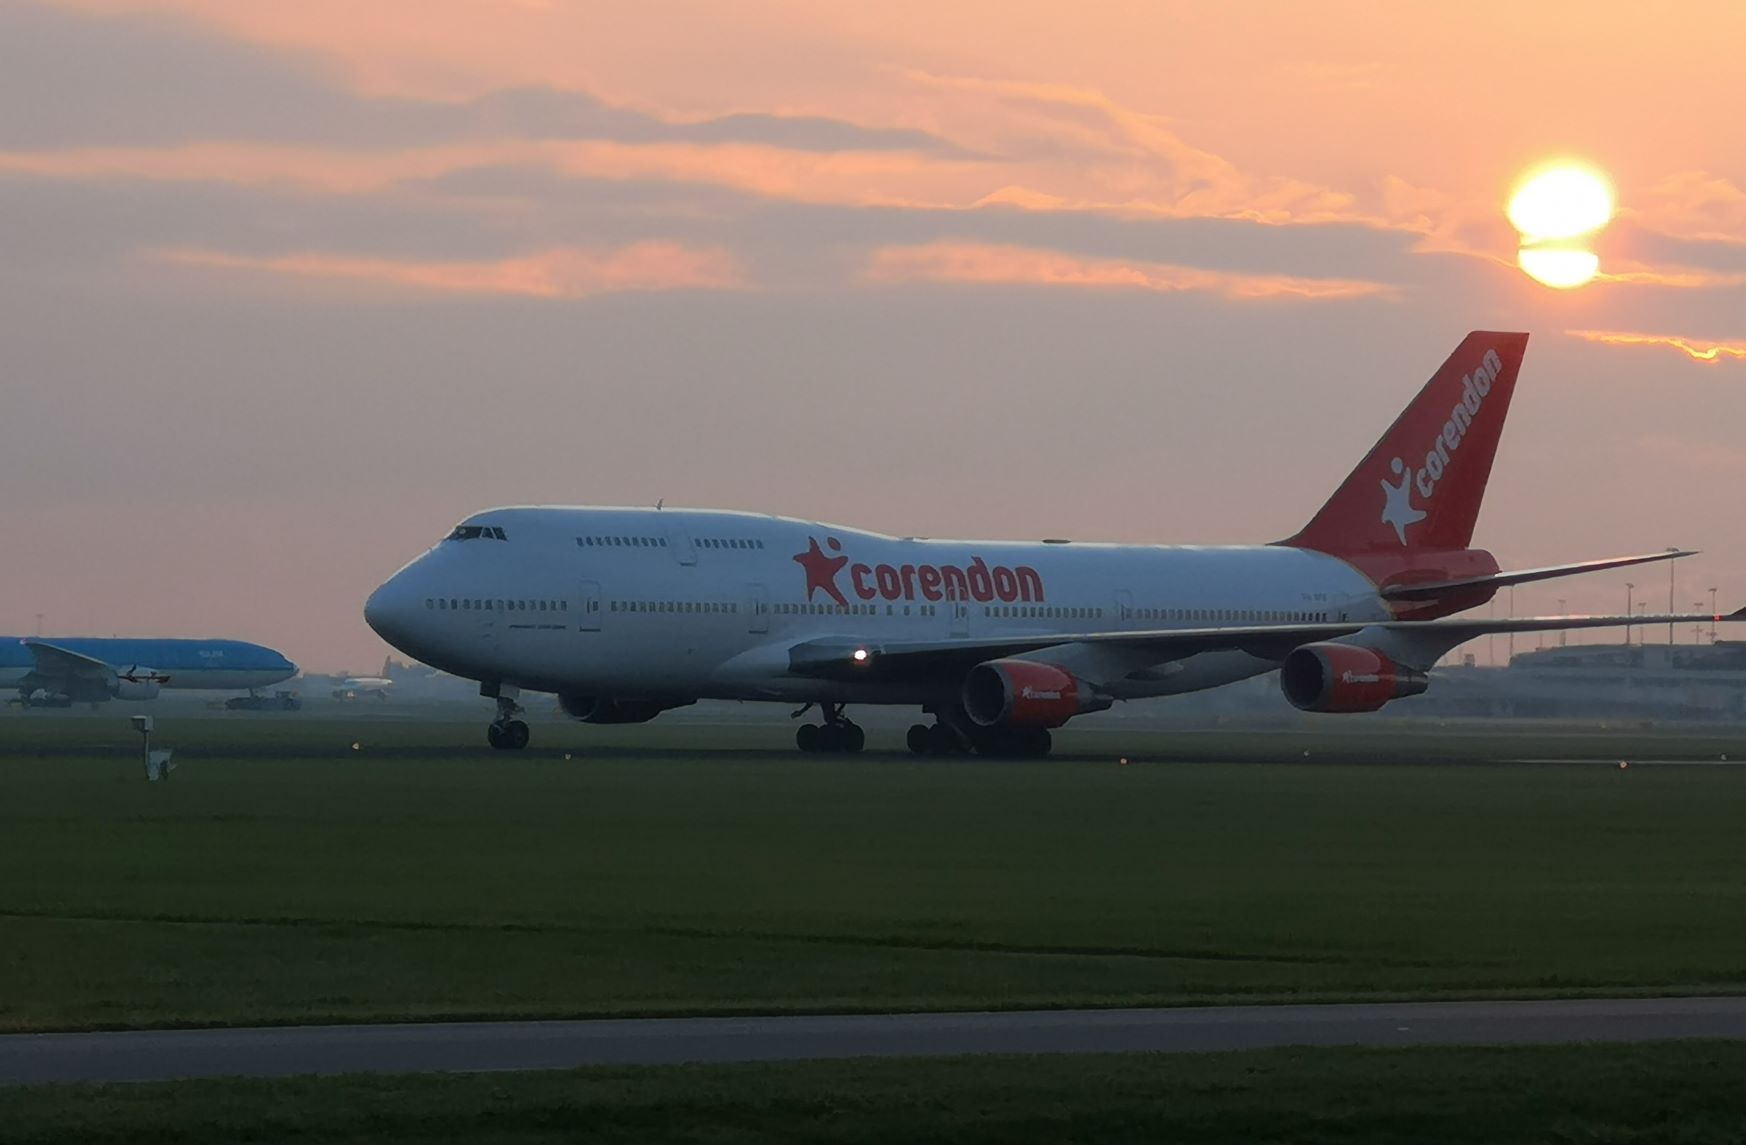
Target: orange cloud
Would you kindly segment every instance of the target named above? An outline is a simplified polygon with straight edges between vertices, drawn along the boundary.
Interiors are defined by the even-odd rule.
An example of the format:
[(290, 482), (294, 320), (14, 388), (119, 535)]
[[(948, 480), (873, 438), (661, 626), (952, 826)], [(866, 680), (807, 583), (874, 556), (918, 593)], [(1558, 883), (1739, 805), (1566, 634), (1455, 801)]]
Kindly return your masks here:
[[(603, 49), (591, 7), (526, 0), (389, 0), (367, 5), (321, 0), (293, 5), (239, 5), (226, 0), (65, 0), (98, 12), (176, 10), (264, 48), (336, 61), (353, 90), (452, 100), (538, 85), (608, 95), (607, 103), (672, 125), (740, 112), (825, 117), (874, 128), (923, 130), (959, 149), (808, 150), (777, 142), (504, 138), (375, 151), (217, 141), (161, 149), (114, 147), (0, 154), (0, 172), (50, 178), (139, 178), (284, 186), (332, 194), (370, 193), (483, 165), (533, 167), (578, 179), (662, 181), (717, 186), (775, 201), (938, 210), (1002, 209), (1144, 218), (1222, 218), (1276, 225), (1340, 223), (1417, 235), (1417, 253), (1455, 253), (1511, 267), (1514, 242), (1500, 215), (1496, 164), (1450, 159), (1469, 149), (1426, 129), (1407, 144), (1433, 147), (1442, 176), (1372, 147), (1376, 107), (1390, 123), (1404, 114), (1395, 101), (1428, 77), (1391, 54), (1386, 68), (1344, 48), (1325, 59), (1309, 57), (1247, 75), (1239, 97), (1216, 114), (1198, 113), (1167, 85), (1185, 71), (1156, 65), (1147, 37), (1122, 36), (1106, 70), (1068, 69), (1052, 54), (1049, 74), (1027, 76), (969, 51), (933, 49), (933, 37), (893, 43), (876, 68), (761, 69), (728, 85), (706, 81), (713, 69), (742, 68), (731, 50), (682, 61), (673, 56), (670, 24), (632, 9), (616, 14), (613, 47)], [(685, 24), (699, 41), (713, 28), (724, 45), (805, 43), (821, 50), (853, 49), (905, 23), (913, 34), (938, 16), (932, 4), (902, 4), (881, 11), (877, 35), (858, 18), (793, 0), (775, 0), (729, 16), (702, 2), (690, 5)], [(1746, 229), (1746, 193), (1723, 177), (1688, 170), (1623, 196), (1642, 225), (1683, 237), (1739, 242)], [(984, 46), (1052, 23), (1067, 55), (1115, 28), (1056, 13), (1024, 21), (990, 22)], [(1746, 277), (1628, 265), (1602, 277), (1612, 282), (1683, 289), (1736, 285)], [(1192, 22), (1211, 38), (1191, 49), (1200, 73), (1228, 83), (1236, 74), (1201, 57), (1230, 50), (1238, 63), (1272, 50), (1218, 33), (1224, 19)], [(1246, 117), (1240, 106), (1270, 83), (1289, 83), (1295, 116)], [(1309, 147), (1298, 133), (1325, 123), (1341, 123), (1333, 148)], [(1331, 115), (1306, 118), (1306, 106), (1330, 100)], [(1360, 108), (1345, 95), (1355, 86), (1373, 89)], [(1184, 25), (1169, 50), (1187, 51)], [(1185, 109), (1179, 118), (1144, 109)]]
[(668, 242), (644, 242), (606, 251), (560, 248), (526, 256), (493, 261), (428, 261), (354, 257), (319, 253), (301, 253), (278, 256), (251, 256), (199, 249), (157, 251), (156, 258), (174, 265), (314, 278), (360, 281), (413, 290), (551, 298), (580, 298), (615, 292), (685, 289), (729, 289), (745, 284), (730, 254), (717, 248), (695, 249)]
[(254, 186), (280, 184), (323, 193), (343, 194), (376, 191), (403, 180), (434, 177), (453, 170), (515, 154), (512, 145), (461, 146), (375, 153), (225, 142), (192, 144), (165, 148), (87, 148), (53, 151), (0, 153), (0, 173), (69, 180), (131, 178), (177, 182), (217, 181)]
[(1305, 299), (1332, 300), (1392, 295), (1394, 289), (1378, 282), (1229, 273), (1155, 262), (1082, 257), (1059, 252), (1012, 246), (949, 241), (922, 245), (885, 247), (875, 252), (864, 275), (868, 281), (885, 284), (925, 281), (996, 285), (1040, 285), (1208, 293), (1235, 300)]
[(1701, 341), (1674, 336), (1597, 330), (1568, 330), (1567, 334), (1587, 341), (1610, 345), (1641, 346), (1663, 346), (1677, 350), (1695, 361), (1707, 364), (1714, 364), (1725, 359), (1746, 361), (1746, 345)]
[(374, 152), (364, 152), (227, 142), (202, 143), (163, 148), (90, 148), (35, 152), (0, 152), (0, 173), (58, 179), (136, 178), (180, 182), (215, 181), (260, 186), (277, 184), (330, 194), (366, 193), (471, 168), (490, 166), (537, 167), (578, 178), (609, 180), (649, 179), (717, 185), (772, 199), (865, 206), (922, 206), (946, 209), (975, 202), (986, 184), (983, 161), (933, 158), (909, 151), (803, 151), (762, 144), (630, 143), (612, 141), (504, 140)]
[(1383, 223), (1374, 213), (1362, 210), (1351, 193), (1298, 179), (1247, 174), (1221, 155), (1188, 144), (1164, 117), (1139, 111), (1097, 90), (1059, 83), (995, 80), (911, 70), (905, 76), (940, 101), (935, 113), (947, 121), (946, 135), (975, 148), (1008, 154), (1032, 165), (1043, 186), (1006, 185), (988, 192), (989, 199), (1029, 209), (1083, 209), (1175, 217), (1225, 217), (1280, 224), (1340, 221)]
[(1638, 268), (1614, 272), (1602, 272), (1596, 275), (1596, 281), (1616, 283), (1657, 286), (1678, 289), (1701, 289), (1734, 287), (1746, 284), (1746, 273), (1724, 273), (1685, 269), (1662, 270), (1634, 265)]
[[(1419, 229), (1446, 244), (1452, 211), (1495, 216), (1511, 164), (1543, 144), (1544, 126), (1521, 108), (1558, 108), (1561, 136), (1609, 141), (1626, 208), (1668, 234), (1736, 241), (1746, 230), (1746, 192), (1721, 177), (1685, 169), (1732, 153), (1717, 150), (1716, 110), (1741, 104), (1741, 77), (1727, 69), (1691, 68), (1690, 28), (1724, 44), (1746, 33), (1746, 9), (1731, 0), (1690, 0), (1684, 21), (1643, 20), (1628, 7), (1591, 13), (1575, 33), (1560, 6), (1508, 6), (1450, 21), (1422, 13), (1378, 21), (1373, 0), (1270, 10), (1270, 36), (1256, 37), (1239, 8), (1188, 11), (1176, 4), (1015, 4), (984, 0), (892, 0), (876, 9), (781, 0), (732, 5), (685, 0), (666, 5), (609, 5), (533, 0), (300, 0), (295, 5), (211, 0), (60, 0), (88, 12), (175, 12), (257, 46), (326, 62), (356, 90), (453, 100), (527, 86), (588, 91), (672, 119), (770, 110), (929, 130), (1043, 170), (993, 182), (953, 201), (971, 204), (1009, 184), (1028, 189), (1027, 198), (1101, 210), (1100, 204), (1289, 221), (1346, 220)], [(1391, 177), (1448, 189), (1456, 203), (1408, 220), (1392, 211), (1382, 184)], [(1544, 66), (1542, 43), (1576, 34), (1590, 66), (1580, 76)], [(1510, 84), (1475, 84), (1474, 62)], [(1186, 143), (1217, 139), (1219, 155)], [(1654, 132), (1620, 130), (1641, 120), (1655, 124)], [(1478, 248), (1507, 259), (1514, 245)], [(1253, 174), (1266, 166), (1290, 177)]]
[(1671, 175), (1630, 194), (1628, 213), (1645, 225), (1668, 234), (1687, 239), (1736, 245), (1746, 244), (1746, 192), (1725, 178), (1700, 171), (1687, 171)]

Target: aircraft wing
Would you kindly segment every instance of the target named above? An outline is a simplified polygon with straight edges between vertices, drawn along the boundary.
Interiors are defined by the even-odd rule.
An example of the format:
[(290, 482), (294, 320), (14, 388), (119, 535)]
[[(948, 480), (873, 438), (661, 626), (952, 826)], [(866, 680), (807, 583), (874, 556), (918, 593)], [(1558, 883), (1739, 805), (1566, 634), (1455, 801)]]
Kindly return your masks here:
[(1347, 637), (1366, 630), (1409, 635), (1451, 648), (1475, 637), (1493, 634), (1666, 624), (1746, 621), (1746, 607), (1729, 614), (1554, 616), (1499, 619), (1486, 618), (1227, 626), (1221, 627), (1109, 632), (1062, 633), (921, 641), (858, 641), (845, 637), (806, 641), (789, 648), (790, 671), (796, 675), (830, 679), (879, 680), (943, 677), (959, 674), (984, 661), (1067, 645), (1114, 647), (1144, 652), (1157, 664), (1206, 652), (1244, 651), (1264, 659), (1281, 660), (1299, 645)]
[(41, 640), (27, 639), (23, 641), (34, 661), (34, 672), (40, 678), (61, 681), (81, 680), (106, 686), (115, 678), (115, 668), (103, 661)]
[(1429, 600), (1454, 591), (1469, 589), (1497, 588), (1647, 563), (1677, 559), (1697, 554), (1688, 550), (1667, 550), (1655, 553), (1605, 559), (1510, 572), (1501, 572), (1474, 577), (1426, 583), (1408, 583), (1391, 585), (1382, 589), (1380, 595), (1387, 600)]

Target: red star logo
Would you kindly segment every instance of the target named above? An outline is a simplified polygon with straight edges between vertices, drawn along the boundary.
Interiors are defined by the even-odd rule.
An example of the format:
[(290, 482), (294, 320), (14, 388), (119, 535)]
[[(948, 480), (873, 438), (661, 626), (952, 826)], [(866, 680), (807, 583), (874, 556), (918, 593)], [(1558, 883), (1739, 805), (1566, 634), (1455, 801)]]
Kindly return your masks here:
[[(806, 580), (807, 600), (811, 601), (815, 591), (822, 591), (840, 605), (847, 608), (848, 602), (836, 585), (835, 580), (837, 573), (848, 561), (847, 555), (827, 556), (820, 547), (816, 538), (809, 538), (809, 547), (806, 552), (795, 555), (792, 559), (803, 567)], [(826, 539), (828, 547), (834, 552), (840, 552), (841, 544), (836, 538), (832, 537)]]

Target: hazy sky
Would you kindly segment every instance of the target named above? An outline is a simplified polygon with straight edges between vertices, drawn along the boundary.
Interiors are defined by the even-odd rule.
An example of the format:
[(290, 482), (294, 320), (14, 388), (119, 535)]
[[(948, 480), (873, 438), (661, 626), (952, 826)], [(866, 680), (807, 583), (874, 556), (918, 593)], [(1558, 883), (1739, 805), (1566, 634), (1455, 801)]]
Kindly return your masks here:
[[(1728, 46), (1746, 42), (1746, 5), (1735, 3), (1196, 4), (996, 0), (570, 3), (565, 0), (0, 0), (0, 420), (1, 630), (158, 635), (219, 634), (266, 641), (312, 669), (374, 669), (385, 650), (359, 616), (369, 590), (472, 510), (505, 503), (654, 503), (762, 509), (904, 533), (1223, 543), (1272, 540), (1296, 530), (1469, 328), (1526, 329), (1534, 333), (1477, 538), (1511, 568), (1682, 545), (1706, 550), (1680, 569), (1676, 602), (1746, 603), (1746, 89)], [(1502, 207), (1519, 172), (1569, 153), (1612, 173), (1620, 215), (1599, 241), (1604, 279), (1563, 293), (1524, 278)], [(1518, 611), (1622, 608), (1624, 575), (1518, 591)]]

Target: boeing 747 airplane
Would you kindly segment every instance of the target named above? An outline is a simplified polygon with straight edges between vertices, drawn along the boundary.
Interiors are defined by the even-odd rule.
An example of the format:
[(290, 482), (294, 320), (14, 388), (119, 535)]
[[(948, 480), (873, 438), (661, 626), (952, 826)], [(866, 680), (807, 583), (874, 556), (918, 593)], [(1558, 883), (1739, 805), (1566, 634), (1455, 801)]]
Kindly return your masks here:
[(15, 689), (26, 706), (63, 706), (76, 702), (102, 702), (111, 699), (150, 700), (162, 689), (237, 690), (261, 688), (295, 676), (298, 667), (273, 649), (235, 640), (0, 636), (0, 688)]
[(733, 511), (575, 507), (506, 507), (475, 514), (382, 585), (365, 604), (365, 619), (390, 645), (439, 669), (477, 681), (499, 711), (487, 734), (492, 747), (522, 749), (530, 738), (517, 701), (522, 690), (556, 693), (565, 712), (588, 723), (636, 723), (703, 698), (783, 702), (820, 710), (821, 722), (802, 724), (795, 737), (801, 750), (860, 751), (865, 735), (844, 713), (846, 704), (917, 705), (934, 720), (909, 728), (908, 747), (919, 753), (1046, 754), (1054, 727), (1115, 702), (1196, 691), (1278, 670), (1285, 698), (1308, 712), (1367, 712), (1427, 689), (1429, 668), (1452, 648), (1483, 634), (1710, 621), (1712, 616), (1457, 618), (1507, 586), (1691, 555), (1679, 550), (1506, 572), (1489, 552), (1469, 546), (1528, 338), (1524, 333), (1470, 333), (1311, 521), (1291, 538), (1261, 546), (1199, 547), (900, 538), (804, 520)]

